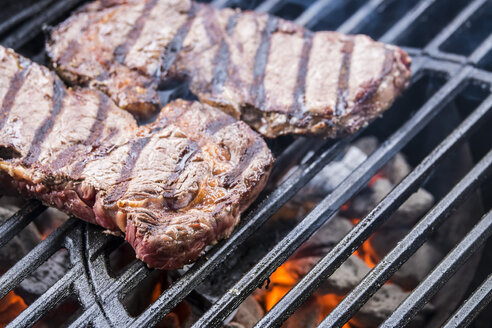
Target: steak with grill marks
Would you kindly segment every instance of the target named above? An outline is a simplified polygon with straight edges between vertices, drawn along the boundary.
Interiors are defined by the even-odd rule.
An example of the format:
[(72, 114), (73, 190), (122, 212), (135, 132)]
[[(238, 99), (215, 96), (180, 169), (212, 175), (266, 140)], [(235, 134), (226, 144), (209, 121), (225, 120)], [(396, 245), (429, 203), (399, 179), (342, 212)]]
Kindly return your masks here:
[(272, 164), (272, 156), (263, 139), (247, 125), (208, 105), (180, 100), (166, 105), (154, 123), (139, 127), (131, 114), (119, 108), (104, 94), (96, 90), (67, 88), (53, 72), (21, 57), (9, 50), (0, 47), (0, 180), (3, 188), (16, 189), (28, 197), (35, 197), (70, 214), (114, 232), (123, 232), (139, 258), (152, 267), (164, 269), (178, 268), (196, 259), (206, 246), (228, 236), (238, 221), (240, 215), (264, 187)]
[(406, 87), (410, 74), (410, 60), (406, 53), (397, 47), (376, 42), (364, 35), (349, 36), (333, 32), (312, 32), (291, 22), (260, 13), (227, 9), (220, 10), (208, 5), (186, 1), (164, 0), (99, 0), (88, 5), (54, 29), (47, 47), (53, 66), (64, 79), (75, 85), (92, 85), (109, 94), (118, 105), (141, 117), (150, 116), (159, 106), (158, 87), (172, 80), (185, 80), (199, 99), (245, 121), (265, 136), (272, 137), (285, 134), (307, 134), (335, 137), (352, 133), (387, 109), (399, 93)]

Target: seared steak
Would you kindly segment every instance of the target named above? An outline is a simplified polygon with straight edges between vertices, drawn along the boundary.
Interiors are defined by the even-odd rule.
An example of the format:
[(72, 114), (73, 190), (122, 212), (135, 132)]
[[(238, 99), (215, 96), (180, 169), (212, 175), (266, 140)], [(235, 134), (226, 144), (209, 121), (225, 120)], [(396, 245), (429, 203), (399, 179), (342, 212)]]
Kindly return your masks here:
[(407, 84), (410, 74), (410, 60), (406, 53), (397, 47), (376, 42), (363, 35), (348, 36), (334, 32), (311, 32), (293, 23), (264, 14), (228, 9), (218, 10), (209, 5), (187, 1), (165, 0), (99, 0), (86, 6), (55, 29), (47, 46), (54, 67), (64, 79), (75, 85), (92, 85), (109, 94), (118, 105), (141, 117), (148, 116), (159, 107), (158, 89), (160, 84), (176, 79), (187, 79), (191, 90), (204, 102), (217, 106), (237, 119), (241, 118), (265, 136), (272, 137), (284, 134), (307, 134), (335, 137), (353, 132), (384, 111)]
[(205, 246), (229, 235), (239, 219), (240, 214), (250, 204), (265, 185), (272, 163), (272, 156), (263, 139), (243, 122), (236, 120), (213, 107), (196, 102), (176, 101), (166, 106), (154, 123), (139, 127), (129, 113), (119, 108), (104, 94), (96, 90), (66, 88), (54, 73), (17, 55), (10, 50), (0, 48), (0, 178), (3, 188), (12, 187), (29, 197), (35, 197), (68, 213), (112, 231), (125, 233), (126, 239), (134, 248), (138, 257), (152, 267), (170, 269), (181, 267), (197, 258)]

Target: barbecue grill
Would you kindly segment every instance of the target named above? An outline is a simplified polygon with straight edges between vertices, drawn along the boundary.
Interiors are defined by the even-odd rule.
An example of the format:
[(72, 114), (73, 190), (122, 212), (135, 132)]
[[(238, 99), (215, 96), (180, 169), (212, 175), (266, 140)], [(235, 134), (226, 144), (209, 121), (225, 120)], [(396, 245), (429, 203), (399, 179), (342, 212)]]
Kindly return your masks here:
[[(412, 57), (412, 86), (384, 117), (354, 136), (336, 141), (318, 141), (285, 138), (272, 144), (277, 156), (274, 177), (304, 152), (307, 144), (312, 146), (313, 154), (298, 166), (278, 187), (265, 191), (246, 214), (230, 238), (214, 246), (199, 260), (188, 268), (148, 307), (137, 315), (130, 315), (121, 301), (154, 271), (136, 260), (117, 273), (111, 269), (107, 255), (122, 244), (122, 240), (103, 233), (101, 229), (74, 218), (69, 219), (0, 277), (0, 298), (4, 297), (57, 251), (63, 248), (68, 251), (71, 265), (67, 273), (12, 321), (8, 327), (30, 327), (68, 298), (77, 299), (81, 308), (79, 316), (70, 323), (70, 327), (149, 327), (155, 325), (184, 299), (193, 296), (198, 286), (214, 274), (285, 203), (297, 193), (325, 166), (336, 159), (350, 143), (362, 135), (375, 133), (383, 140), (378, 148), (300, 222), (294, 227), (256, 263), (219, 297), (212, 301), (202, 298), (204, 312), (193, 327), (219, 327), (256, 288), (261, 287), (271, 274), (324, 223), (332, 219), (339, 209), (365, 186), (371, 178), (399, 151), (411, 149), (426, 128), (436, 126), (435, 120), (445, 117), (443, 111), (459, 98), (471, 99), (459, 123), (442, 137), (433, 149), (414, 159), (414, 169), (257, 323), (257, 327), (278, 327), (358, 248), (371, 236), (410, 195), (426, 182), (444, 160), (453, 154), (461, 143), (469, 142), (476, 163), (466, 173), (411, 230), (363, 279), (334, 309), (321, 323), (320, 327), (339, 327), (345, 324), (430, 236), (468, 198), (480, 193), (483, 206), (481, 217), (463, 238), (382, 324), (386, 327), (403, 327), (415, 315), (466, 262), (475, 253), (480, 252), (492, 233), (492, 134), (490, 130), (492, 107), (492, 33), (492, 2), (484, 0), (463, 1), (437, 0), (398, 1), (394, 0), (346, 1), (322, 0), (273, 0), (261, 1), (217, 0), (211, 4), (221, 7), (229, 6), (268, 12), (293, 20), (314, 30), (333, 29), (346, 33), (364, 33), (382, 41), (402, 46)], [(1, 14), (0, 43), (42, 63), (44, 59), (42, 29), (63, 19), (83, 0), (44, 0), (40, 1), (6, 2)], [(483, 259), (482, 270), (478, 270), (473, 284), (459, 301), (445, 325), (451, 327), (470, 325), (477, 316), (488, 314), (483, 310), (492, 299), (492, 267)], [(0, 247), (5, 245), (47, 208), (38, 201), (32, 200), (0, 227)], [(404, 120), (394, 113), (405, 103), (408, 110)], [(389, 122), (398, 127), (392, 129)]]

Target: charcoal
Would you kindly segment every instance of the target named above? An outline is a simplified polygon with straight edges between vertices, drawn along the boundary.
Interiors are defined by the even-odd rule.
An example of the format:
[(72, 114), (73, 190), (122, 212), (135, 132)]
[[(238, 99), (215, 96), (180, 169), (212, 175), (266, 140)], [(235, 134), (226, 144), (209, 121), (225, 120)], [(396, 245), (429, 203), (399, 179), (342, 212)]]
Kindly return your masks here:
[(321, 294), (330, 294), (345, 295), (353, 289), (370, 270), (366, 263), (363, 260), (356, 256), (352, 255), (318, 288), (317, 292)]
[(424, 214), (428, 212), (434, 203), (434, 197), (428, 192), (424, 189), (420, 188), (408, 198), (392, 216), (384, 225), (386, 227), (393, 227), (395, 228), (404, 226), (405, 227), (412, 227)]
[(234, 317), (227, 327), (232, 328), (238, 328), (243, 327), (245, 328), (252, 327), (264, 316), (264, 312), (261, 306), (257, 301), (254, 296), (249, 296), (239, 307)]
[[(4, 247), (0, 248), (0, 272), (6, 271), (24, 256), (41, 241), (41, 237), (34, 224), (31, 223), (18, 234), (11, 239)], [(17, 212), (19, 208), (17, 206), (4, 204), (5, 205), (0, 206), (0, 225), (4, 223), (8, 219)]]
[(439, 262), (443, 255), (432, 243), (428, 242), (421, 246), (413, 256), (395, 273), (391, 279), (392, 282), (397, 284), (407, 290), (413, 290)]
[(400, 182), (410, 173), (411, 169), (403, 154), (397, 153), (387, 164), (383, 169), (384, 176), (388, 178), (393, 184), (397, 184)]
[(379, 144), (379, 142), (377, 138), (373, 136), (368, 136), (366, 137), (360, 138), (360, 139), (354, 142), (354, 146), (358, 148), (362, 151), (367, 155), (369, 155), (374, 152), (377, 148)]
[(317, 301), (315, 297), (310, 297), (304, 302), (282, 326), (282, 328), (297, 328), (301, 327), (306, 328), (316, 327), (318, 323), (321, 313), (321, 305)]
[(70, 263), (68, 252), (65, 250), (60, 250), (52, 255), (49, 259), (38, 267), (31, 275), (24, 279), (16, 290), (16, 293), (23, 297), (23, 298), (27, 303), (31, 303), (48, 290), (53, 285), (64, 276), (69, 269)]
[[(399, 286), (392, 284), (385, 284), (377, 291), (352, 319), (351, 323), (354, 323), (357, 327), (372, 328), (379, 327), (380, 325), (397, 307), (408, 295), (409, 293), (402, 290)], [(433, 311), (433, 307), (431, 305), (427, 305), (423, 308), (422, 313), (414, 317), (408, 327), (417, 327), (422, 325), (424, 317)]]

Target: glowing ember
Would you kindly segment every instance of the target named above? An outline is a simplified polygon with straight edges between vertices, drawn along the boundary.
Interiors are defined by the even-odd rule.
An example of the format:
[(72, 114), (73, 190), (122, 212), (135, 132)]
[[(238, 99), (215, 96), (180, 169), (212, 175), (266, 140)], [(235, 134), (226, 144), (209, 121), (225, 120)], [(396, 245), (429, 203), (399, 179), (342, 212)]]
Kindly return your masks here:
[(5, 327), (9, 323), (27, 307), (23, 299), (12, 291), (11, 290), (4, 298), (0, 300), (0, 328)]
[(377, 173), (370, 179), (369, 184), (368, 182), (369, 187), (373, 187), (377, 180), (378, 181), (380, 179), (386, 177), (380, 172)]
[[(188, 304), (181, 302), (174, 310), (163, 318), (160, 323), (155, 326), (158, 328), (179, 328), (185, 326), (185, 322), (188, 321), (191, 315), (191, 310)], [(151, 296), (151, 304), (155, 302), (166, 288), (167, 285), (165, 275), (163, 275), (155, 285), (152, 291)]]
[(371, 238), (370, 238), (362, 244), (359, 249), (354, 252), (354, 256), (355, 255), (362, 259), (370, 268), (372, 268), (379, 262), (379, 258), (375, 250), (371, 245)]
[[(268, 311), (296, 284), (299, 278), (291, 274), (292, 270), (289, 270), (289, 266), (294, 265), (295, 261), (288, 260), (275, 271), (270, 277), (270, 284), (268, 289), (263, 294), (257, 295), (257, 299), (264, 304), (265, 309)], [(319, 313), (316, 324), (319, 324), (335, 307), (344, 297), (333, 294), (322, 295), (315, 293), (304, 303), (313, 308), (306, 313)], [(296, 320), (300, 322), (304, 320), (304, 318), (299, 318), (299, 315), (294, 315), (289, 318), (285, 324), (286, 327), (296, 326), (296, 323), (290, 321)], [(351, 328), (350, 324), (345, 324), (342, 328)]]
[[(259, 303), (263, 304), (265, 310), (268, 311), (273, 308), (278, 301), (302, 278), (294, 273), (300, 271), (295, 269), (300, 262), (295, 260), (295, 257), (291, 257), (270, 276), (270, 281), (269, 288), (255, 295)], [(344, 297), (343, 295), (314, 293), (285, 323), (283, 327), (288, 327), (303, 326), (307, 321), (311, 324), (310, 320), (317, 318), (316, 325), (322, 321), (340, 302)], [(371, 237), (361, 245), (361, 247), (353, 253), (365, 262), (369, 268), (373, 268), (379, 261), (377, 254), (371, 244)], [(369, 187), (373, 187), (378, 180), (385, 177), (383, 173), (379, 172), (372, 177), (368, 183)], [(347, 201), (340, 209), (342, 213), (350, 211), (351, 201)], [(350, 221), (355, 225), (360, 222), (360, 218), (351, 218)], [(352, 327), (351, 320), (342, 327), (347, 328)]]

